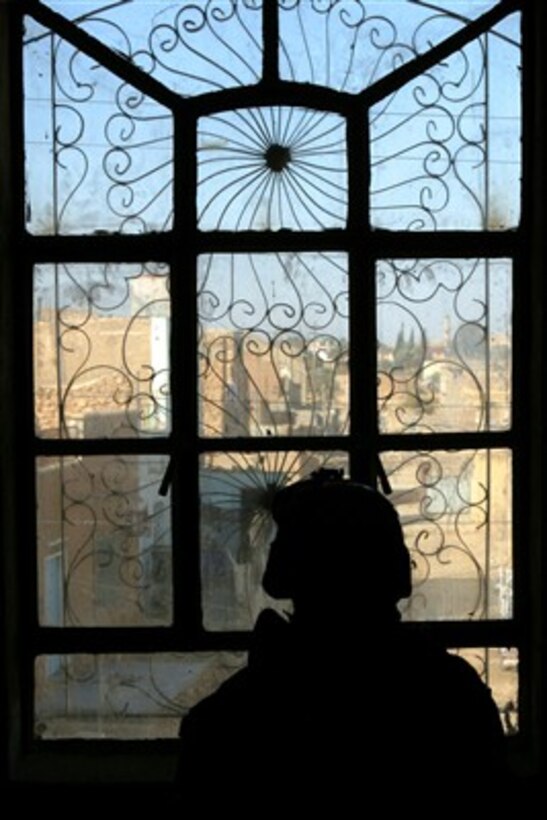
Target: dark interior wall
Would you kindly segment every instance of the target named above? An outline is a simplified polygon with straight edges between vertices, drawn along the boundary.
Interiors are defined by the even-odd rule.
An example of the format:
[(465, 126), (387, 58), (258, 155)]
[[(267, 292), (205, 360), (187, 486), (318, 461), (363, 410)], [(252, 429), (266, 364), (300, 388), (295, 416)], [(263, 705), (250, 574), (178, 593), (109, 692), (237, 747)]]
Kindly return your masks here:
[[(524, 384), (527, 398), (521, 445), (525, 467), (525, 486), (515, 488), (516, 498), (528, 507), (530, 514), (524, 524), (524, 531), (516, 534), (526, 555), (526, 578), (523, 597), (528, 608), (525, 619), (529, 626), (528, 640), (530, 651), (521, 670), (530, 710), (531, 739), (536, 773), (532, 779), (539, 794), (543, 794), (542, 775), (547, 771), (544, 744), (546, 726), (544, 696), (547, 671), (544, 641), (547, 611), (545, 597), (546, 566), (543, 556), (545, 485), (543, 466), (545, 462), (545, 445), (543, 431), (544, 384), (543, 365), (545, 346), (543, 327), (543, 285), (546, 263), (546, 243), (545, 126), (546, 83), (547, 56), (545, 52), (545, 35), (547, 31), (546, 3), (533, 0), (524, 4), (528, 13), (523, 32), (526, 49), (523, 55), (524, 76), (528, 78), (523, 97), (524, 132), (523, 136), (524, 150), (523, 183), (526, 196), (523, 205), (523, 219), (527, 229), (523, 235), (523, 255), (526, 261), (523, 269), (528, 275), (523, 301), (514, 305), (524, 317), (520, 347), (521, 356), (513, 362), (516, 373), (525, 373), (524, 380), (517, 376), (517, 383)], [(516, 394), (514, 398), (516, 410), (522, 402)]]
[[(18, 754), (17, 741), (19, 722), (19, 673), (17, 658), (19, 612), (15, 589), (17, 549), (21, 542), (24, 484), (17, 475), (23, 441), (17, 450), (17, 384), (18, 360), (14, 328), (20, 317), (20, 308), (17, 302), (18, 251), (12, 217), (18, 200), (14, 199), (13, 158), (19, 151), (11, 144), (12, 132), (8, 126), (13, 116), (11, 99), (17, 90), (10, 80), (10, 50), (14, 45), (14, 39), (10, 34), (10, 10), (18, 0), (0, 0), (0, 395), (0, 523), (1, 529), (0, 578), (1, 676), (0, 748), (1, 784), (8, 784), (11, 759)], [(534, 78), (525, 103), (531, 116), (530, 129), (525, 137), (530, 157), (525, 173), (533, 183), (530, 218), (531, 232), (527, 239), (530, 258), (530, 297), (527, 304), (529, 333), (528, 350), (537, 353), (543, 349), (543, 276), (545, 269), (545, 197), (545, 116), (546, 4), (540, 0), (529, 0), (533, 16), (528, 34), (531, 48), (526, 57), (528, 75)], [(515, 367), (527, 367), (530, 372), (529, 430), (530, 434), (529, 482), (526, 491), (530, 493), (532, 514), (527, 524), (526, 540), (530, 546), (530, 577), (547, 579), (541, 559), (543, 506), (544, 488), (542, 471), (545, 455), (542, 433), (542, 405), (544, 380), (539, 361), (515, 362)], [(533, 690), (535, 745), (542, 772), (546, 771), (543, 743), (546, 726), (541, 694), (547, 679), (546, 654), (543, 650), (546, 605), (540, 592), (545, 585), (535, 584), (530, 590), (533, 630), (529, 672), (536, 685)], [(142, 807), (157, 805), (158, 792), (152, 788), (136, 791), (133, 785), (106, 790), (113, 799), (124, 796)], [(53, 789), (41, 787), (33, 796), (26, 787), (17, 789), (22, 800), (49, 797)], [(104, 795), (98, 796), (95, 788), (83, 793), (86, 800), (94, 798), (99, 806)], [(83, 791), (62, 788), (64, 798), (69, 792), (79, 801)], [(530, 786), (541, 788), (541, 774), (536, 773)]]
[[(12, 343), (12, 331), (15, 318), (12, 286), (13, 268), (13, 203), (11, 198), (12, 182), (11, 133), (7, 125), (11, 120), (9, 15), (11, 3), (2, 0), (0, 4), (0, 396), (0, 508), (1, 544), (0, 562), (1, 580), (0, 593), (1, 659), (1, 718), (0, 731), (2, 740), (1, 751), (2, 780), (7, 779), (8, 761), (8, 750), (11, 746), (10, 738), (14, 723), (12, 719), (14, 713), (8, 707), (8, 694), (16, 693), (17, 681), (11, 660), (15, 646), (16, 623), (8, 601), (8, 593), (13, 584), (14, 568), (9, 548), (15, 540), (14, 502), (15, 490), (14, 481), (14, 467), (15, 463), (13, 419), (16, 408), (11, 398), (15, 381), (14, 362), (14, 347)], [(17, 711), (17, 705), (10, 700), (13, 710)]]

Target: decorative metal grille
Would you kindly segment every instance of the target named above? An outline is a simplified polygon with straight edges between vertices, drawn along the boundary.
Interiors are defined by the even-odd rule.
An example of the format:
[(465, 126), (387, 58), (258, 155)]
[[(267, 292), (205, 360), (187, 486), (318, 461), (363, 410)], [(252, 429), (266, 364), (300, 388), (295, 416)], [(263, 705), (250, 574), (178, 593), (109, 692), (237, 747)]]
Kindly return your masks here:
[(137, 233), (168, 230), (172, 226), (173, 130), (171, 113), (152, 99), (127, 83), (61, 38), (29, 23), (25, 52), (25, 101), (27, 200), (27, 226), (33, 234), (98, 234), (105, 232)]
[[(462, 230), (500, 230), (517, 227), (520, 215), (519, 182), (518, 178), (520, 143), (519, 107), (518, 100), (520, 51), (514, 33), (491, 33), (476, 40), (371, 107), (369, 114), (371, 162), (371, 223), (378, 228), (417, 230), (457, 229)], [(507, 90), (503, 95), (495, 93), (501, 70)]]
[(333, 113), (286, 107), (271, 107), (225, 112), (200, 120), (198, 134), (198, 223), (201, 229), (270, 229), (319, 230), (344, 226), (347, 209), (347, 166), (345, 146), (345, 124), (343, 118)]
[[(44, 626), (129, 626), (167, 624), (172, 622), (172, 542), (169, 504), (157, 494), (167, 464), (165, 456), (118, 456), (52, 457), (39, 459), (37, 464), (38, 540), (40, 617)], [(51, 564), (52, 558), (58, 558), (57, 566)]]
[(416, 2), (404, 3), (404, 9), (391, 2), (373, 2), (338, 0), (280, 0), (280, 75), (282, 79), (319, 85), (354, 94), (361, 92), (401, 66), (427, 51), (482, 12), (496, 4), (492, 2), (457, 4), (444, 2), (437, 4)]
[[(38, 503), (37, 638), (29, 651), (40, 658), (36, 668), (37, 734), (48, 738), (86, 732), (79, 720), (51, 728), (59, 692), (50, 697), (55, 676), (73, 693), (69, 656), (102, 651), (129, 652), (123, 640), (157, 626), (150, 665), (172, 651), (239, 648), (264, 601), (260, 586), (271, 526), (268, 508), (273, 490), (325, 464), (342, 466), (356, 478), (374, 482), (380, 452), (414, 559), (415, 595), (403, 606), (405, 620), (484, 621), (493, 628), (481, 645), (501, 644), (495, 622), (511, 621), (513, 609), (512, 493), (512, 315), (520, 205), (520, 32), (512, 3), (405, 4), (336, 0), (210, 0), (164, 4), (133, 1), (78, 3), (24, 1), (25, 251), (33, 277), (35, 484)], [(170, 458), (173, 480), (168, 501), (157, 494)], [(75, 653), (66, 631), (48, 628), (87, 626)], [(93, 660), (90, 676), (111, 691)], [(163, 702), (152, 676), (143, 688)], [(139, 657), (135, 692), (147, 675)], [(118, 665), (130, 669), (135, 657), (121, 654)], [(117, 725), (109, 736), (127, 736)]]
[(378, 317), (378, 400), (380, 429), (386, 432), (418, 432), (422, 433), (508, 429), (511, 421), (511, 363), (512, 359), (511, 318), (512, 314), (511, 267), (509, 260), (428, 259), (424, 260), (380, 260), (377, 267)]
[[(181, 718), (190, 708), (217, 688), (222, 682), (246, 663), (246, 653), (160, 653), (149, 655), (46, 655), (37, 658), (35, 668), (36, 690), (36, 712), (35, 735), (43, 739), (68, 739), (76, 736), (91, 739), (112, 738), (126, 740), (177, 736)], [(472, 664), (491, 689), (501, 714), (506, 734), (515, 734), (518, 730), (518, 653), (515, 648), (478, 648), (454, 651)]]
[(35, 396), (35, 420), (37, 434), (51, 438), (87, 438), (165, 435), (170, 429), (169, 395), (170, 391), (169, 333), (170, 303), (167, 272), (164, 267), (153, 264), (65, 264), (36, 266), (34, 280)]
[(511, 458), (509, 451), (460, 450), (455, 452), (425, 452), (385, 453), (383, 458), (393, 489), (393, 500), (399, 512), (413, 564), (413, 596), (400, 605), (406, 620), (462, 619), (504, 619), (512, 617), (512, 567)]
[(194, 96), (230, 88), (255, 84), (259, 81), (262, 67), (262, 0), (181, 0), (175, 3), (161, 3), (145, 0), (119, 0), (106, 4), (102, 2), (87, 2), (75, 4), (68, 2), (48, 2), (47, 6), (64, 15), (80, 28), (107, 45), (114, 52), (123, 55), (142, 70), (181, 96)]
[(91, 655), (87, 654), (42, 656), (36, 658), (35, 671), (36, 703), (35, 736), (44, 739), (68, 739), (76, 736), (91, 739), (153, 739), (177, 736), (181, 718), (199, 701), (214, 691), (223, 681), (241, 668), (246, 663), (246, 654), (241, 652), (196, 652), (108, 655)]
[(340, 435), (348, 430), (348, 387), (349, 369), (347, 295), (347, 260), (344, 254), (296, 253), (200, 256), (198, 267), (200, 333), (199, 338), (201, 432), (204, 436), (303, 435)]

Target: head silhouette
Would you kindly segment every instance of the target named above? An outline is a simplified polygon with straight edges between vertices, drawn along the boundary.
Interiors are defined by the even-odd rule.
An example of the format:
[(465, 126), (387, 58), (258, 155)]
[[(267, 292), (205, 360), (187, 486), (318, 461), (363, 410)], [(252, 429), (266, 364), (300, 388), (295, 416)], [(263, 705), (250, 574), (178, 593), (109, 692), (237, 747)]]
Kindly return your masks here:
[(280, 490), (274, 498), (273, 515), (277, 528), (263, 580), (264, 590), (274, 598), (292, 598), (296, 612), (302, 610), (315, 615), (321, 612), (345, 618), (354, 618), (364, 612), (382, 617), (383, 612), (394, 611), (397, 601), (410, 595), (411, 590), (409, 554), (404, 542), (398, 515), (389, 501), (374, 489), (366, 485), (343, 479), (339, 471), (321, 470), (307, 478)]

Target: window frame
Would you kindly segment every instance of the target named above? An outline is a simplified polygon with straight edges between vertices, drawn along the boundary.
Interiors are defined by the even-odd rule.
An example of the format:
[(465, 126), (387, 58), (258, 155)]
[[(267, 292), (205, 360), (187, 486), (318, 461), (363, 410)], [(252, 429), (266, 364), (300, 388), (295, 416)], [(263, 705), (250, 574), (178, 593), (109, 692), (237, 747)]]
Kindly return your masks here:
[[(6, 302), (3, 331), (10, 347), (3, 379), (16, 400), (3, 414), (5, 511), (8, 550), (5, 557), (7, 659), (6, 710), (9, 720), (11, 770), (24, 779), (58, 778), (79, 779), (91, 754), (98, 756), (103, 779), (124, 779), (136, 760), (140, 760), (139, 775), (155, 782), (170, 778), (176, 741), (147, 741), (144, 755), (141, 741), (101, 741), (91, 750), (89, 741), (38, 741), (32, 739), (33, 664), (35, 656), (43, 653), (160, 651), (247, 648), (248, 632), (207, 633), (200, 624), (198, 465), (202, 452), (228, 450), (332, 449), (349, 451), (351, 476), (364, 481), (376, 479), (376, 451), (425, 449), (423, 435), (377, 434), (376, 396), (359, 388), (364, 379), (373, 384), (376, 376), (375, 262), (382, 258), (476, 257), (512, 259), (514, 288), (513, 369), (513, 424), (507, 432), (431, 434), (437, 449), (508, 446), (513, 451), (515, 611), (512, 621), (411, 623), (404, 628), (433, 633), (449, 647), (519, 646), (522, 732), (508, 743), (519, 763), (529, 772), (538, 762), (540, 657), (537, 648), (539, 632), (539, 545), (541, 457), (535, 441), (540, 431), (540, 272), (544, 253), (541, 243), (541, 196), (533, 181), (540, 163), (540, 124), (531, 115), (540, 93), (540, 24), (545, 12), (504, 0), (498, 8), (522, 11), (524, 72), (532, 79), (523, 86), (523, 176), (521, 224), (514, 232), (441, 231), (413, 234), (370, 229), (368, 217), (368, 180), (356, 174), (368, 152), (368, 141), (358, 103), (322, 89), (289, 84), (280, 92), (276, 87), (277, 49), (264, 48), (264, 83), (177, 102), (169, 95), (175, 126), (174, 142), (195, 149), (198, 117), (230, 108), (272, 104), (301, 104), (344, 113), (348, 120), (349, 201), (347, 230), (278, 235), (274, 232), (202, 233), (196, 229), (195, 164), (179, 160), (174, 189), (175, 222), (168, 236), (30, 237), (24, 228), (24, 181), (21, 60), (18, 45), (21, 19), (26, 12), (53, 24), (79, 48), (107, 61), (123, 77), (133, 77), (133, 68), (33, 1), (18, 3), (8, 0), (0, 10), (0, 37), (8, 40), (1, 66), (10, 82), (0, 83), (0, 117), (10, 122), (0, 138), (3, 180), (13, 175), (2, 196), (2, 220), (7, 226), (2, 257)], [(352, 363), (349, 404), (355, 429), (345, 437), (319, 437), (199, 439), (197, 401), (188, 402), (185, 397), (196, 393), (196, 280), (182, 269), (196, 267), (200, 252), (340, 250), (349, 254), (350, 305), (367, 305), (368, 321), (355, 324), (351, 337)], [(189, 305), (184, 321), (172, 321), (172, 370), (184, 375), (172, 381), (173, 417), (185, 419), (164, 439), (36, 440), (29, 388), (32, 383), (32, 266), (39, 263), (102, 261), (148, 261), (168, 262), (171, 270), (171, 302)], [(192, 549), (173, 551), (173, 574), (183, 580), (175, 595), (173, 628), (70, 627), (65, 630), (38, 626), (35, 560), (36, 528), (27, 510), (34, 507), (34, 464), (36, 456), (77, 454), (174, 453), (172, 493), (194, 511), (189, 521), (173, 516), (173, 545), (189, 540)], [(468, 37), (471, 25), (387, 78), (375, 89), (378, 95), (420, 73)], [(264, 4), (264, 42), (277, 42), (277, 23), (274, 4)], [(531, 368), (518, 367), (518, 362), (529, 360)], [(23, 491), (31, 486), (31, 501)], [(368, 275), (363, 277), (363, 257)]]

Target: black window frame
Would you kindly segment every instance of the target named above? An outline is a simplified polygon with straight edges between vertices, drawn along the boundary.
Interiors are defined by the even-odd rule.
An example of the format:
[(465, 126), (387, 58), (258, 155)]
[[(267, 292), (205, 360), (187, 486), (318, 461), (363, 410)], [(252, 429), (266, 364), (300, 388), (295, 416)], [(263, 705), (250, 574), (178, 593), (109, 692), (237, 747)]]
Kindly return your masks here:
[[(509, 431), (430, 435), (436, 449), (508, 447), (513, 451), (515, 590), (515, 615), (511, 621), (447, 622), (405, 625), (409, 629), (431, 631), (449, 647), (518, 646), (520, 654), (520, 735), (509, 739), (515, 755), (529, 770), (538, 761), (540, 657), (536, 648), (539, 632), (539, 542), (541, 462), (536, 440), (540, 431), (539, 297), (541, 248), (540, 197), (534, 181), (540, 166), (539, 124), (532, 116), (539, 94), (539, 11), (506, 0), (446, 41), (374, 86), (374, 95), (385, 95), (490, 26), (493, 19), (520, 9), (523, 35), (523, 176), (520, 225), (515, 231), (491, 232), (442, 231), (400, 234), (368, 228), (368, 181), (358, 173), (368, 152), (362, 100), (313, 87), (278, 82), (277, 49), (267, 46), (277, 41), (276, 5), (264, 3), (264, 80), (257, 85), (184, 100), (160, 88), (125, 61), (37, 2), (6, 3), (9, 48), (2, 59), (9, 73), (9, 102), (2, 101), (2, 115), (10, 120), (9, 133), (3, 137), (12, 177), (5, 210), (12, 222), (6, 232), (6, 264), (12, 266), (5, 305), (12, 305), (4, 327), (12, 351), (5, 378), (12, 388), (15, 412), (6, 416), (6, 544), (15, 550), (5, 556), (7, 658), (12, 660), (6, 684), (7, 713), (17, 715), (10, 723), (14, 760), (26, 759), (22, 777), (56, 777), (63, 767), (66, 777), (77, 779), (87, 755), (103, 757), (104, 778), (124, 778), (125, 767), (137, 752), (150, 779), (163, 779), (174, 751), (174, 741), (147, 742), (147, 754), (142, 756), (142, 742), (102, 741), (95, 751), (84, 741), (35, 741), (32, 732), (33, 669), (35, 656), (48, 653), (141, 652), (246, 649), (249, 633), (204, 631), (201, 622), (198, 467), (200, 454), (209, 450), (331, 449), (349, 451), (351, 476), (366, 481), (376, 480), (377, 454), (387, 450), (425, 450), (423, 435), (377, 434), (376, 395), (361, 390), (364, 379), (373, 384), (376, 377), (375, 263), (377, 259), (448, 257), (507, 258), (514, 261), (513, 424)], [(368, 307), (368, 319), (352, 328), (351, 433), (342, 437), (320, 437), (199, 439), (198, 412), (196, 393), (196, 280), (181, 269), (195, 266), (200, 252), (340, 250), (349, 254), (350, 304)], [(141, 87), (172, 107), (175, 126), (175, 142), (186, 150), (175, 152), (174, 229), (163, 236), (39, 237), (26, 234), (24, 217), (23, 86), (20, 50), (22, 16), (28, 13), (130, 82), (138, 76)], [(35, 263), (141, 261), (156, 260), (171, 265), (172, 303), (188, 306), (182, 320), (174, 310), (171, 341), (172, 371), (183, 374), (172, 381), (174, 426), (170, 437), (151, 440), (48, 440), (35, 438), (32, 402), (32, 268)], [(28, 512), (34, 508), (35, 457), (77, 454), (164, 453), (172, 457), (173, 508), (184, 494), (190, 518), (173, 517), (173, 544), (188, 543), (192, 548), (173, 551), (173, 574), (182, 580), (175, 593), (172, 628), (68, 628), (64, 631), (38, 625), (35, 554), (36, 526)], [(219, 110), (270, 104), (304, 105), (342, 113), (348, 120), (349, 204), (347, 230), (289, 233), (225, 232), (203, 233), (196, 229), (195, 164), (180, 157), (196, 154), (197, 119)], [(40, 754), (47, 745), (49, 764)], [(525, 360), (533, 366), (518, 367)]]

